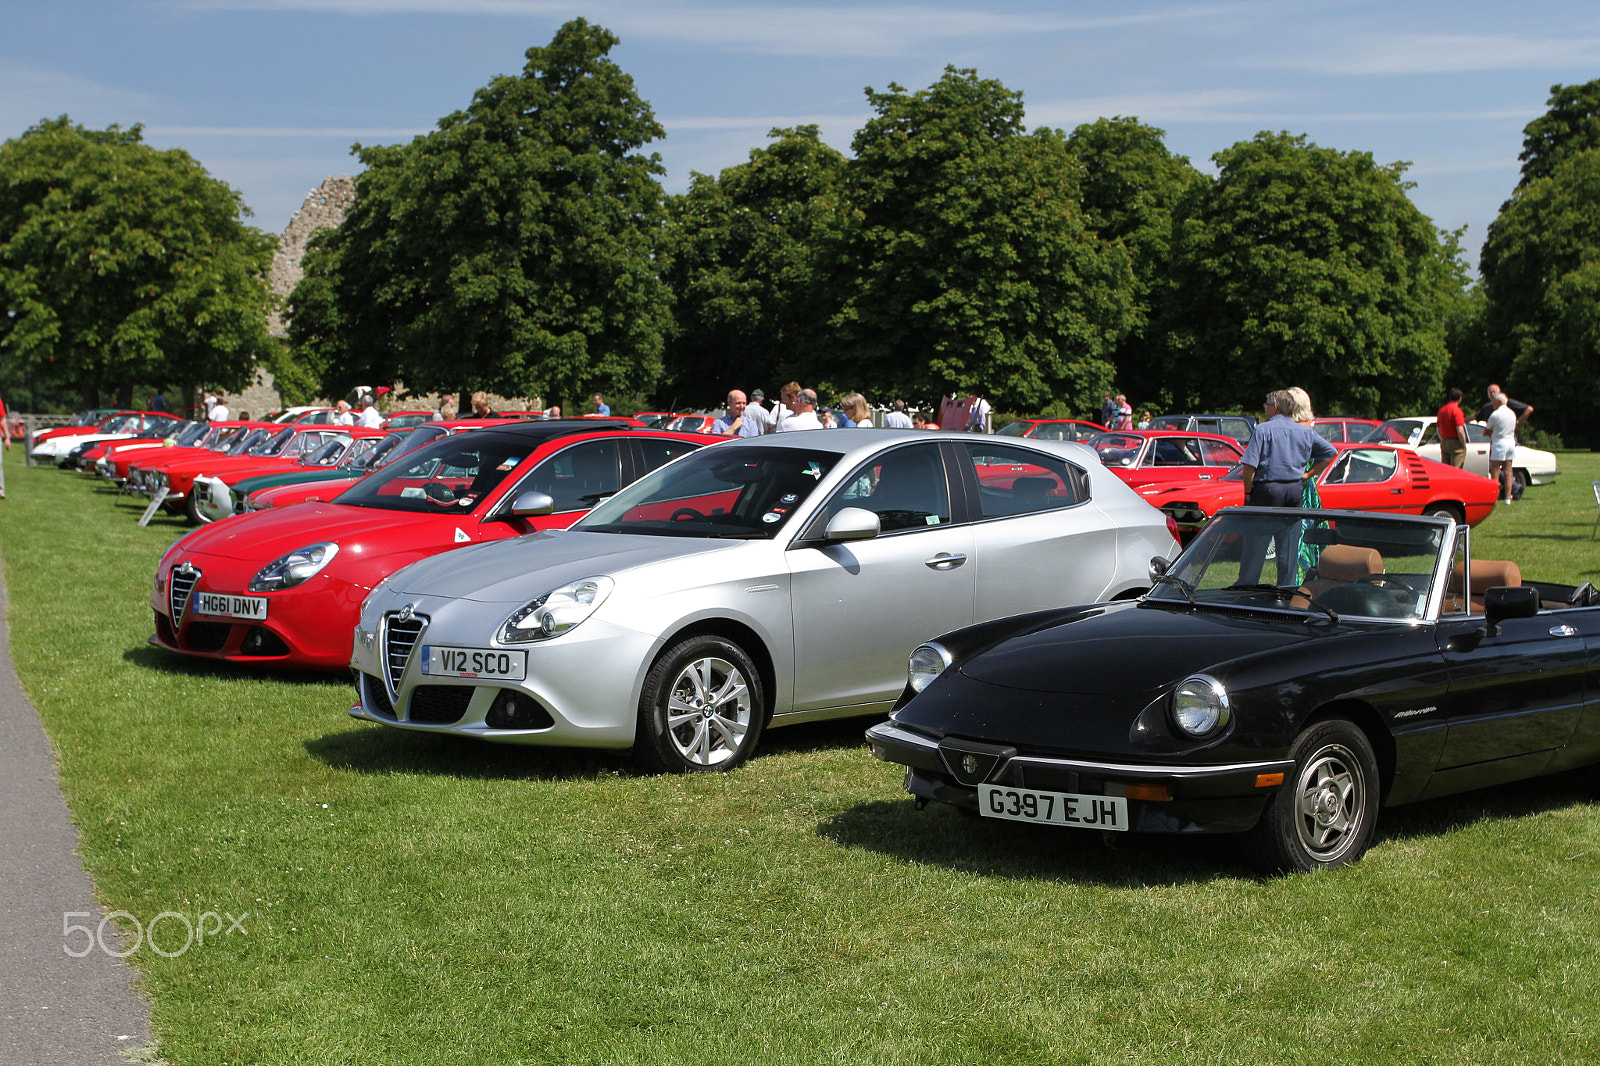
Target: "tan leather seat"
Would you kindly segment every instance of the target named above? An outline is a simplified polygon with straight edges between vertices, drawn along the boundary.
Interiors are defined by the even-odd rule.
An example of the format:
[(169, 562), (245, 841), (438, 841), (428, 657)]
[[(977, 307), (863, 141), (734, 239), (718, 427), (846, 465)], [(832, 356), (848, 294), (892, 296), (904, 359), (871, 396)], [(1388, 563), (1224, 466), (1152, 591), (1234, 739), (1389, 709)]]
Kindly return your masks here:
[(1308, 606), (1309, 600), (1333, 587), (1385, 572), (1381, 554), (1374, 549), (1347, 545), (1329, 545), (1320, 550), (1316, 572), (1318, 576), (1306, 582), (1292, 602), (1293, 607)]
[[(1521, 585), (1520, 566), (1512, 561), (1471, 559), (1470, 584), (1471, 598), (1466, 611), (1474, 614), (1483, 612), (1483, 593), (1486, 588), (1504, 586), (1516, 587)], [(1441, 613), (1458, 613), (1462, 610), (1461, 595), (1468, 585), (1462, 580), (1465, 572), (1462, 564), (1457, 564), (1451, 572)]]

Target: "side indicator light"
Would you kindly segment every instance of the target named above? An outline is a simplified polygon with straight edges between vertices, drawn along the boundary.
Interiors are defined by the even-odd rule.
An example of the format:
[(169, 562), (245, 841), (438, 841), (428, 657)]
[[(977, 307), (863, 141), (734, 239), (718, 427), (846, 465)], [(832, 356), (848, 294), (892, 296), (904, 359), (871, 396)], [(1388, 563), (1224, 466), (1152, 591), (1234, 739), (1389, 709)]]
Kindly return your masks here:
[(1170, 790), (1166, 785), (1152, 784), (1129, 783), (1125, 787), (1126, 798), (1155, 802), (1166, 802), (1171, 800)]
[(1255, 787), (1260, 788), (1270, 788), (1282, 786), (1285, 776), (1283, 772), (1277, 773), (1272, 773), (1258, 774), (1255, 779)]

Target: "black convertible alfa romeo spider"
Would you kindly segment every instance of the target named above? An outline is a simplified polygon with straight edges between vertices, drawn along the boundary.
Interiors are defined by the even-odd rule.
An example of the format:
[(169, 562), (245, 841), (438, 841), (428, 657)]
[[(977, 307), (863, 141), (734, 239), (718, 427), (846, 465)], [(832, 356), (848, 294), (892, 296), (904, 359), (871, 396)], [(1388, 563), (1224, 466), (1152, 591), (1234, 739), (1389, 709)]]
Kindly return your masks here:
[(1153, 591), (1141, 600), (1073, 607), (1010, 618), (953, 632), (921, 646), (910, 656), (908, 684), (889, 719), (866, 734), (877, 758), (907, 765), (905, 786), (918, 800), (950, 803), (985, 817), (1106, 831), (1241, 833), (1249, 858), (1270, 871), (1302, 871), (1351, 863), (1370, 843), (1379, 808), (1600, 763), (1600, 595), (1592, 588), (1524, 581), (1516, 563), (1471, 558), (1468, 529), (1444, 518), (1394, 517), (1368, 513), (1240, 508), (1222, 512), (1169, 567), (1152, 561)]

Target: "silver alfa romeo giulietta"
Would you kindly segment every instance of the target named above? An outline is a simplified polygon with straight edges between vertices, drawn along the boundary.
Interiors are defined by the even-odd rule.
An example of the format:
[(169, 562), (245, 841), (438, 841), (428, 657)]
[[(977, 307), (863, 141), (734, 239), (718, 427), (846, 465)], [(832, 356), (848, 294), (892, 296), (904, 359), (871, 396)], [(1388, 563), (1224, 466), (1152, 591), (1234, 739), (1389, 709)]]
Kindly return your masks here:
[[(948, 433), (883, 430), (826, 430), (730, 441), (684, 456), (626, 487), (568, 529), (461, 548), (402, 568), (376, 587), (364, 604), (351, 652), (359, 695), (352, 716), (400, 728), (459, 734), (496, 742), (627, 749), (651, 771), (729, 770), (751, 755), (765, 726), (886, 712), (903, 687), (906, 654), (938, 633), (1022, 612), (1137, 596), (1149, 587), (1151, 557), (1173, 558), (1179, 549), (1170, 519), (1143, 501), (1081, 444)], [(546, 493), (528, 492), (514, 500), (513, 511), (534, 516), (552, 504)]]

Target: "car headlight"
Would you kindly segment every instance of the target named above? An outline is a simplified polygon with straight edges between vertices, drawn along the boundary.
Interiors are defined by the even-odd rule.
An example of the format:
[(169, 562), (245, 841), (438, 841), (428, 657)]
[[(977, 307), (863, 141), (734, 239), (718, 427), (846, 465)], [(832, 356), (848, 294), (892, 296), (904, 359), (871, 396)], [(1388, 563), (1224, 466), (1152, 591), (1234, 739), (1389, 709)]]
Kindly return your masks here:
[(1181, 682), (1174, 690), (1172, 696), (1172, 720), (1177, 729), (1185, 735), (1198, 739), (1212, 734), (1227, 724), (1231, 716), (1231, 705), (1225, 688), (1219, 681), (1206, 675), (1194, 675)]
[(921, 692), (954, 663), (949, 651), (936, 642), (929, 642), (918, 647), (910, 655), (908, 661), (908, 683), (914, 692)]
[(248, 590), (252, 592), (272, 592), (295, 587), (319, 573), (337, 555), (339, 548), (335, 542), (321, 542), (291, 552), (269, 564), (256, 574), (249, 583)]
[(612, 579), (605, 577), (592, 577), (571, 583), (527, 603), (510, 617), (501, 630), (499, 638), (502, 643), (522, 643), (546, 640), (566, 633), (590, 616), (601, 604), (613, 588)]

